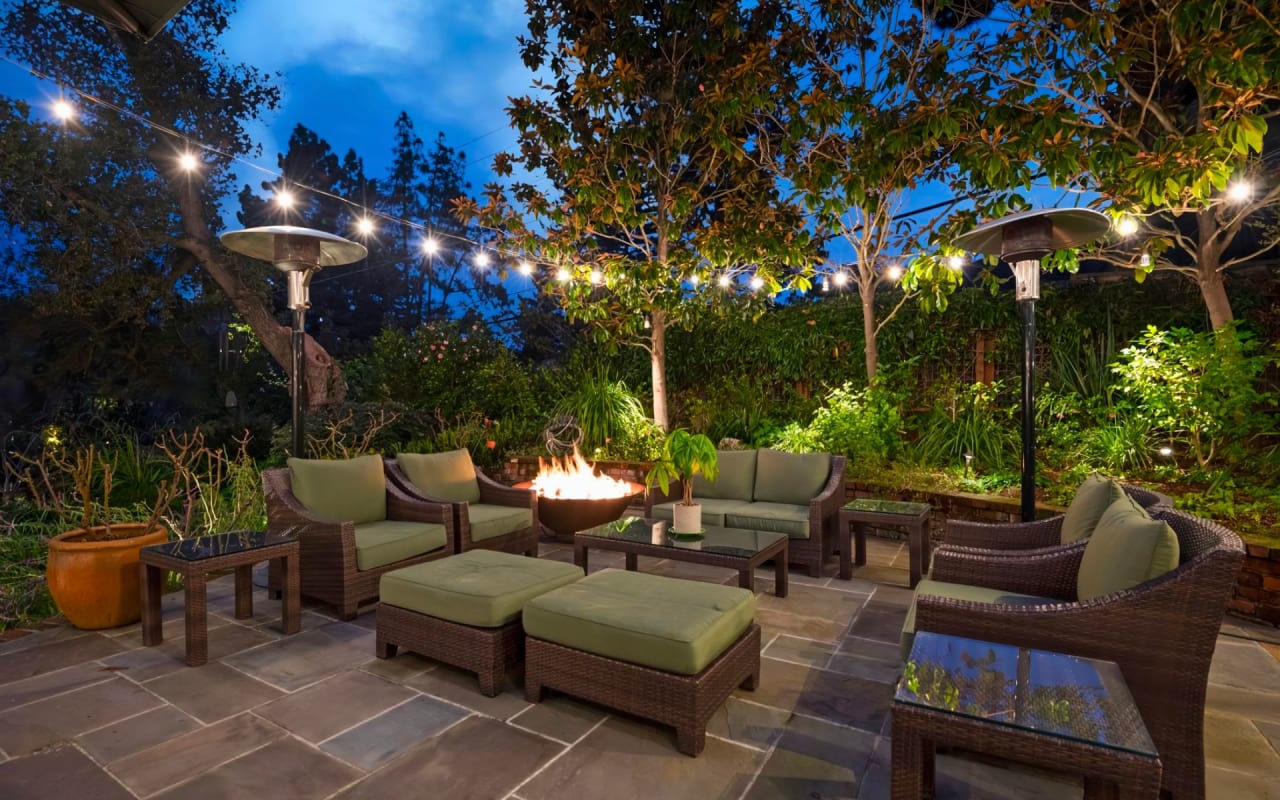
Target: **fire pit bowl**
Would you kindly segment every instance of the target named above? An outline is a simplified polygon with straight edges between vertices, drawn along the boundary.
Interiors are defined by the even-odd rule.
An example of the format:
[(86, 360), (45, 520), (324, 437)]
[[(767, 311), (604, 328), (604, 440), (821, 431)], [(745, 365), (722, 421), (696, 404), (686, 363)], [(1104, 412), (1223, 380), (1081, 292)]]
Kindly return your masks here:
[[(559, 541), (572, 542), (575, 533), (619, 519), (635, 498), (644, 492), (644, 485), (628, 482), (634, 491), (628, 495), (595, 499), (591, 498), (557, 497), (538, 495), (538, 518), (540, 523), (554, 534), (553, 538)], [(532, 480), (515, 484), (515, 488), (534, 489)]]

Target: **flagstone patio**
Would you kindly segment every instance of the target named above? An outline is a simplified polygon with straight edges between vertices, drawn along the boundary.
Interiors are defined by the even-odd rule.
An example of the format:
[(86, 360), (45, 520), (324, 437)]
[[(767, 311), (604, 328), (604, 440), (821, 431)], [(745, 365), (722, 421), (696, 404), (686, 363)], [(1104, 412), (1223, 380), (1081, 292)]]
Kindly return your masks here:
[[(165, 644), (143, 649), (138, 625), (96, 634), (58, 626), (0, 644), (0, 794), (5, 800), (230, 797), (329, 798), (392, 797), (653, 800), (732, 798), (887, 798), (889, 773), (888, 704), (899, 673), (897, 638), (908, 602), (906, 548), (893, 541), (872, 540), (868, 560), (851, 581), (792, 574), (789, 598), (772, 596), (771, 569), (758, 572), (758, 619), (766, 635), (761, 686), (753, 693), (738, 691), (710, 723), (706, 750), (695, 760), (677, 753), (671, 730), (560, 696), (530, 706), (514, 680), (494, 699), (479, 694), (472, 676), (409, 654), (384, 662), (374, 658), (372, 606), (352, 623), (338, 622), (322, 608), (304, 610), (302, 633), (284, 638), (279, 631), (279, 605), (257, 590), (253, 619), (233, 620), (234, 584), (230, 576), (209, 583), (209, 663), (197, 669), (184, 666), (182, 593), (165, 596)], [(1227, 620), (1219, 640), (1210, 679), (1206, 732), (1209, 798), (1280, 798), (1280, 632)], [(940, 798), (1079, 798), (1080, 781), (987, 759), (943, 755), (937, 760)], [(700, 580), (736, 583), (731, 571), (641, 558), (641, 570)], [(592, 555), (592, 570), (623, 566), (622, 554)], [(568, 547), (543, 544), (542, 557), (572, 560)]]

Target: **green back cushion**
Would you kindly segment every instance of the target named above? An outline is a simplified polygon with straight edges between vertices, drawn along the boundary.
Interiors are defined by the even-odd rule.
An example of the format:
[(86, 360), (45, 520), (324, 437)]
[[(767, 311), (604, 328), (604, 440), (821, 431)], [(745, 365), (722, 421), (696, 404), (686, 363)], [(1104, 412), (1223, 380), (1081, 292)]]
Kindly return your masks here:
[(758, 455), (753, 497), (755, 501), (807, 506), (822, 490), (829, 476), (831, 458), (826, 454), (798, 454), (760, 448)]
[(1178, 566), (1180, 558), (1179, 542), (1175, 533), (1164, 521), (1153, 520), (1132, 498), (1123, 495), (1104, 512), (1086, 546), (1077, 577), (1077, 595), (1082, 602), (1114, 592), (1125, 590), (1171, 571)]
[(718, 474), (715, 482), (709, 482), (700, 474), (693, 476), (693, 494), (695, 498), (708, 498), (751, 501), (756, 474), (757, 458), (757, 450), (744, 450), (740, 451), (717, 451)]
[(426, 495), (446, 501), (476, 503), (480, 497), (479, 486), (469, 452), (465, 448), (447, 452), (430, 454), (400, 454), (396, 460), (408, 479)]
[(1089, 538), (1104, 512), (1124, 494), (1118, 483), (1093, 473), (1079, 487), (1063, 518), (1060, 543), (1067, 544)]
[(386, 492), (382, 458), (376, 454), (348, 460), (306, 459), (288, 458), (293, 495), (310, 511), (332, 520), (362, 523), (386, 519)]

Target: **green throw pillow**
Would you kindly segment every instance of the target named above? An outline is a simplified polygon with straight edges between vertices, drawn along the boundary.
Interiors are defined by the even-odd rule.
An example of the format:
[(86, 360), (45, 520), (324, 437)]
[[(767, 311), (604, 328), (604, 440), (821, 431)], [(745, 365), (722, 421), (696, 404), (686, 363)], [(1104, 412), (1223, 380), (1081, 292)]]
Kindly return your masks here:
[(1079, 487), (1063, 518), (1060, 539), (1060, 544), (1069, 544), (1089, 538), (1094, 531), (1102, 515), (1112, 504), (1125, 495), (1118, 483), (1093, 473)]
[(1176, 534), (1165, 521), (1154, 520), (1134, 501), (1126, 495), (1112, 503), (1103, 514), (1086, 546), (1077, 577), (1077, 595), (1082, 602), (1131, 588), (1175, 569), (1180, 562), (1180, 547)]
[(334, 521), (350, 521), (358, 524), (386, 520), (386, 487), (382, 458), (376, 454), (347, 460), (309, 459), (289, 458), (287, 463), (290, 471), (292, 493), (310, 511)]
[(476, 503), (481, 498), (475, 470), (469, 453), (465, 448), (452, 451), (429, 454), (399, 454), (397, 461), (405, 475), (415, 487), (428, 496), (446, 501)]

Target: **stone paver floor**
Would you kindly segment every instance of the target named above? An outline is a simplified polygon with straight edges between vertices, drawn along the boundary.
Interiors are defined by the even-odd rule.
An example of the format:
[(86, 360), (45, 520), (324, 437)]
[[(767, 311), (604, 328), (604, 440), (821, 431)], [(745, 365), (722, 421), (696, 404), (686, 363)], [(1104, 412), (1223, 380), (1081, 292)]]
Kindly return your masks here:
[[(536, 707), (525, 702), (515, 675), (497, 698), (480, 696), (473, 676), (408, 654), (384, 662), (374, 658), (372, 607), (351, 623), (338, 622), (320, 607), (304, 611), (302, 633), (284, 638), (279, 631), (279, 605), (257, 589), (253, 619), (233, 620), (233, 578), (210, 582), (210, 664), (194, 669), (183, 665), (182, 593), (165, 596), (165, 644), (143, 649), (138, 626), (92, 634), (60, 626), (0, 644), (0, 795), (4, 800), (245, 797), (308, 798), (419, 797), (530, 800), (607, 798), (611, 800), (887, 798), (889, 777), (888, 704), (899, 673), (897, 637), (911, 594), (905, 587), (907, 553), (896, 541), (871, 540), (868, 564), (847, 583), (831, 576), (813, 580), (793, 570), (789, 598), (774, 598), (769, 570), (760, 570), (758, 620), (766, 633), (761, 687), (754, 693), (740, 691), (715, 715), (704, 753), (695, 760), (676, 753), (671, 730), (554, 694)], [(1280, 635), (1229, 619), (1220, 638), (1209, 686), (1206, 731), (1209, 798), (1280, 798)], [(940, 798), (1071, 798), (1081, 796), (1079, 780), (988, 760), (941, 755), (938, 764)], [(641, 570), (733, 584), (737, 576), (729, 571), (641, 558)], [(592, 555), (592, 569), (622, 566), (621, 553)], [(544, 544), (541, 556), (571, 561), (570, 548)]]

